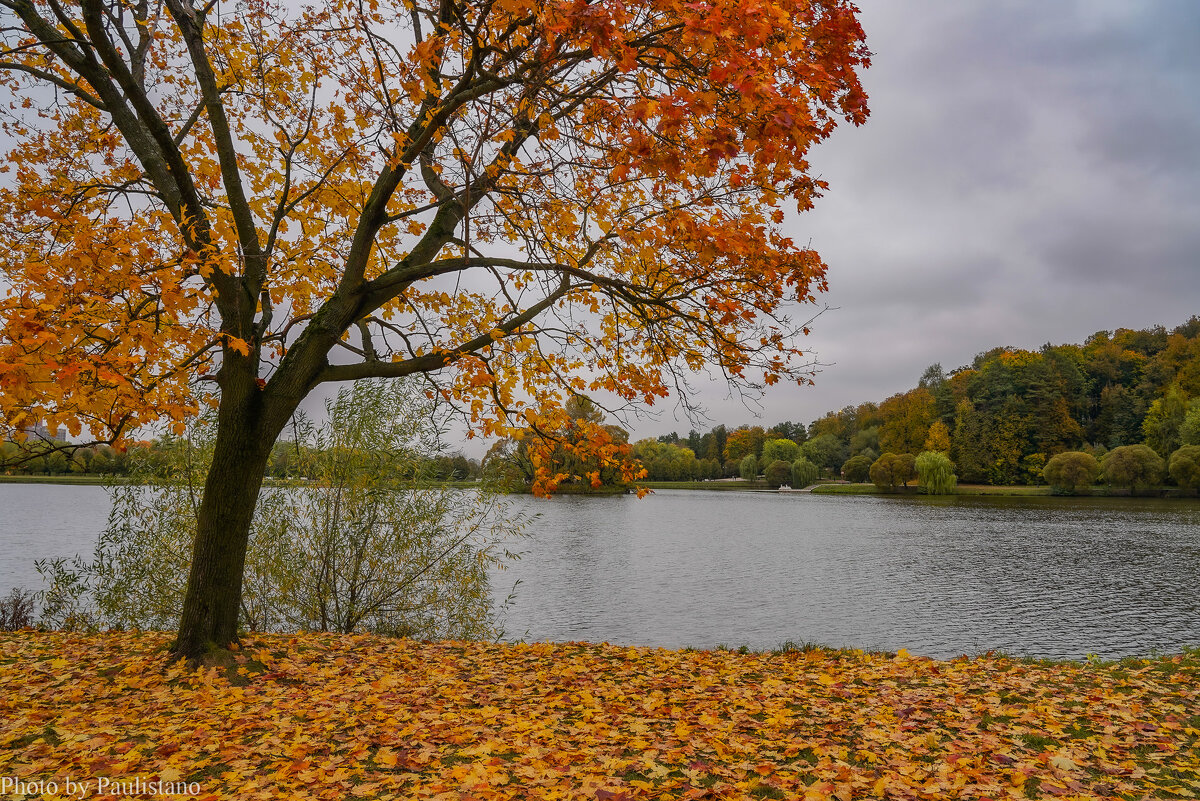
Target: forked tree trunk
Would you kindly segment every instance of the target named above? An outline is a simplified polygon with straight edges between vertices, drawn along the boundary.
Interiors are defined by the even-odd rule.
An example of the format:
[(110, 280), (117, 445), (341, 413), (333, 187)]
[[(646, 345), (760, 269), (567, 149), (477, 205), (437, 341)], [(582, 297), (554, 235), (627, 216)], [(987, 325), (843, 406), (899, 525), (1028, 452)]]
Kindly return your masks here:
[(227, 394), (222, 398), (212, 464), (207, 476), (197, 517), (197, 528), (189, 577), (183, 605), (178, 636), (172, 652), (176, 656), (196, 661), (213, 649), (226, 648), (237, 640), (243, 572), (252, 520), (273, 445), (281, 428), (264, 418), (260, 401), (252, 390), (241, 394), (241, 402)]

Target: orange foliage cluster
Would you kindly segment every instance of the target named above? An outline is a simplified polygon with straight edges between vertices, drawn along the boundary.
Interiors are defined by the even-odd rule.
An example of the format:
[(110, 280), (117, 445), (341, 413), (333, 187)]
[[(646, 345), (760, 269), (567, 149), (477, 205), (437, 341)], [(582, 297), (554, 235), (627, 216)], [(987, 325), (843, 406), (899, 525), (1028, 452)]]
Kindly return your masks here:
[(751, 654), (572, 644), (423, 643), (358, 636), (263, 636), (245, 643), (229, 669), (190, 671), (164, 662), (165, 634), (0, 634), (0, 774), (28, 781), (92, 777), (199, 782), (200, 798), (607, 799), (789, 798), (794, 799), (1070, 798), (1083, 799), (1190, 797), (1200, 789), (1200, 653), (1116, 665), (1032, 664), (997, 656), (943, 661), (842, 650)]
[[(806, 211), (827, 185), (811, 174), (807, 153), (842, 121), (861, 125), (869, 111), (856, 72), (870, 64), (854, 5), (844, 0), (662, 0), (641, 4), (572, 0), (250, 3), (210, 14), (172, 0), (161, 11), (111, 0), (82, 4), (19, 3), (0, 51), (0, 132), (12, 141), (0, 167), (13, 176), (0, 191), (0, 275), (0, 430), (45, 421), (114, 442), (141, 425), (193, 416), (201, 403), (193, 382), (220, 369), (223, 404), (265, 407), (250, 418), (285, 421), (305, 394), (321, 383), (421, 373), (473, 423), (472, 432), (503, 436), (551, 423), (573, 393), (595, 393), (624, 404), (652, 404), (667, 396), (680, 374), (710, 364), (743, 385), (807, 379), (813, 367), (797, 344), (806, 327), (789, 316), (825, 288), (825, 265), (817, 254), (784, 235), (785, 210)], [(610, 457), (604, 437), (588, 444), (602, 463)]]

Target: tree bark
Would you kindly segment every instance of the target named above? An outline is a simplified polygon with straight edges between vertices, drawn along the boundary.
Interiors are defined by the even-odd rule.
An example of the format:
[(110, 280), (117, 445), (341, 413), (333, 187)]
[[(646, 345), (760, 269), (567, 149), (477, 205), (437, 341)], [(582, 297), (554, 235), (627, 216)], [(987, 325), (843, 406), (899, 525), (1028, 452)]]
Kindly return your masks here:
[(237, 641), (243, 571), (252, 521), (273, 445), (280, 432), (279, 415), (264, 415), (261, 395), (255, 386), (247, 391), (223, 393), (219, 410), (213, 460), (207, 476), (197, 517), (197, 528), (190, 571), (177, 639), (173, 648), (173, 655), (195, 662), (214, 649), (223, 649)]

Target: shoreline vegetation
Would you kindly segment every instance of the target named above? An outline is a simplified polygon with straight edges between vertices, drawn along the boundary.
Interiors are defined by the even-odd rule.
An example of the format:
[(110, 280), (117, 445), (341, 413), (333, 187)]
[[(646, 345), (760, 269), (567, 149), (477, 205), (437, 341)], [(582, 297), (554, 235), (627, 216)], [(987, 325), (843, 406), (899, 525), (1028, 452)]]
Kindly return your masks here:
[(1089, 799), (1192, 798), (1200, 789), (1200, 651), (1116, 662), (1034, 662), (994, 654), (940, 661), (910, 655), (786, 645), (773, 652), (671, 650), (598, 644), (433, 642), (346, 635), (250, 635), (218, 664), (193, 672), (167, 662), (167, 633), (40, 633), (28, 630), (0, 634), (0, 773), (30, 784), (64, 779), (187, 783), (201, 798), (325, 798), (650, 799), (1055, 798)]
[[(605, 485), (599, 488), (571, 485), (561, 485), (555, 494), (577, 496), (609, 496), (632, 493), (635, 486), (651, 490), (698, 490), (743, 492), (835, 494), (840, 495), (876, 495), (884, 497), (925, 497), (914, 482), (912, 486), (885, 490), (871, 483), (820, 482), (809, 488), (775, 489), (767, 481), (736, 479), (700, 481), (642, 481), (633, 486)], [(988, 485), (960, 484), (945, 495), (1004, 497), (1110, 498), (1199, 499), (1200, 495), (1175, 487), (1166, 486), (1131, 492), (1127, 489), (1100, 485), (1070, 494), (1061, 493), (1046, 485)], [(126, 483), (127, 477), (91, 475), (0, 475), (0, 484), (92, 485), (101, 486)], [(431, 482), (431, 485), (468, 489), (480, 486), (478, 481), (463, 480), (446, 482)], [(267, 486), (285, 486), (297, 480), (267, 479)], [(510, 494), (530, 494), (526, 491)]]

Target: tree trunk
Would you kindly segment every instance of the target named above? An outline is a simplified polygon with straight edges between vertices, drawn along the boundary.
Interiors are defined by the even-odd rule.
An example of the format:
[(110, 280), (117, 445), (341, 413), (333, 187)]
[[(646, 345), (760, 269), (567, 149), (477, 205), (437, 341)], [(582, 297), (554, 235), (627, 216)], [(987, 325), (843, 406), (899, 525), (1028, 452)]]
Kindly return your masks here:
[(197, 528), (190, 571), (177, 639), (173, 649), (174, 656), (196, 661), (214, 648), (225, 648), (236, 641), (244, 565), (252, 520), (272, 448), (281, 428), (263, 419), (261, 398), (255, 388), (243, 393), (223, 393), (219, 414), (213, 459), (205, 484), (197, 519)]

